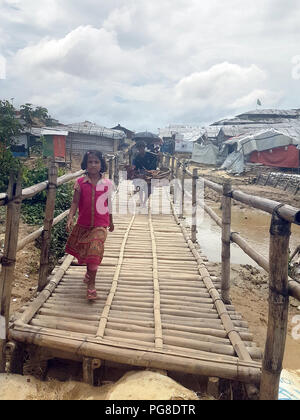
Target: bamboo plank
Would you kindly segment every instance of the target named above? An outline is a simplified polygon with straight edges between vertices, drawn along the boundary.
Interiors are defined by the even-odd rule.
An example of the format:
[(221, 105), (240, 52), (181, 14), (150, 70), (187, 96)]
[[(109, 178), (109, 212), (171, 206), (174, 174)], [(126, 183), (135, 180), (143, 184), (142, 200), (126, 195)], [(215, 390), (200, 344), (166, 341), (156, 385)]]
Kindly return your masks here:
[(135, 214), (131, 220), (124, 237), (120, 251), (120, 257), (119, 255), (118, 265), (115, 272), (110, 293), (108, 297), (103, 311), (101, 315), (99, 324), (98, 329), (96, 335), (98, 337), (103, 338), (108, 317), (109, 312), (112, 304), (113, 298), (117, 288), (118, 279), (120, 274), (121, 267), (124, 259), (124, 252), (126, 243), (128, 239), (129, 233), (131, 229), (135, 219)]

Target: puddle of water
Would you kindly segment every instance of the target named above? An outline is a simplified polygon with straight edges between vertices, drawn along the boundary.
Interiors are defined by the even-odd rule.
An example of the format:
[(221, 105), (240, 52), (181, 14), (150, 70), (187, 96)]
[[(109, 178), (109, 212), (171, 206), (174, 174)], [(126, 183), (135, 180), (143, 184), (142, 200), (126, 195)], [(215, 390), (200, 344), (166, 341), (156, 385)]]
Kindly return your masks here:
[[(231, 227), (232, 231), (237, 232), (257, 251), (267, 258), (269, 253), (269, 232), (271, 216), (258, 210), (248, 209), (241, 209), (237, 206), (232, 206), (232, 223)], [(207, 213), (199, 209), (198, 214), (199, 218), (197, 238), (203, 252), (211, 262), (221, 262), (221, 229), (211, 218)], [(256, 263), (235, 244), (231, 244), (231, 263), (236, 264), (250, 264), (258, 268)], [(292, 225), (292, 234), (290, 240), (290, 248), (292, 252), (300, 243), (300, 226)], [(216, 203), (208, 205), (221, 217), (220, 206)], [(187, 222), (191, 224), (191, 218), (187, 218)]]

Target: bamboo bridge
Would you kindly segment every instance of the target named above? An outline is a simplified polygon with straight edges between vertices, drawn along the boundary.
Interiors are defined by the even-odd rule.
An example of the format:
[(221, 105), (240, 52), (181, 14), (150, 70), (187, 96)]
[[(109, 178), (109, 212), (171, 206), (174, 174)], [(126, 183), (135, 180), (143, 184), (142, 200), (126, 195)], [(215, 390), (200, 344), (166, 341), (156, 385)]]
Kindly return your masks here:
[[(299, 210), (288, 206), (235, 191), (227, 184), (223, 186), (204, 180), (205, 187), (211, 188), (223, 195), (223, 215), (221, 220), (204, 203), (204, 208), (222, 227), (222, 274), (219, 279), (210, 270), (195, 239), (197, 201), (195, 183), (198, 177), (195, 171), (191, 174), (183, 163), (167, 156), (164, 164), (170, 167), (172, 176), (177, 179), (181, 168), (181, 185), (183, 193), (185, 176), (193, 177), (192, 200), (194, 209), (191, 232), (187, 231), (170, 196), (170, 214), (152, 214), (152, 199), (147, 214), (115, 214), (115, 232), (108, 235), (103, 262), (97, 275), (96, 286), (100, 299), (94, 302), (86, 302), (86, 286), (83, 282), (85, 268), (77, 264), (72, 256), (66, 255), (61, 265), (57, 266), (49, 277), (46, 273), (51, 226), (61, 220), (66, 214), (53, 220), (53, 204), (56, 187), (78, 177), (80, 172), (57, 179), (53, 165), (47, 182), (23, 191), (19, 187), (11, 188), (6, 197), (0, 195), (0, 204), (7, 204), (8, 208), (6, 249), (2, 258), (1, 297), (1, 317), (7, 320), (5, 335), (0, 335), (2, 354), (11, 349), (11, 371), (22, 373), (24, 350), (35, 352), (40, 360), (47, 360), (55, 357), (83, 362), (83, 379), (93, 384), (93, 371), (103, 363), (115, 362), (127, 365), (181, 372), (212, 378), (220, 378), (244, 383), (249, 390), (260, 389), (260, 399), (276, 399), (286, 334), (288, 295), (300, 298), (300, 285), (287, 276), (287, 264), (289, 229), (291, 223), (299, 223)], [(268, 335), (264, 360), (262, 349), (258, 348), (246, 321), (230, 302), (230, 243), (234, 241), (270, 274), (270, 311)], [(9, 320), (8, 312), (11, 289), (11, 282), (16, 252), (42, 233), (43, 241), (38, 295)], [(270, 262), (258, 255), (240, 235), (230, 231), (230, 211), (232, 198), (272, 213), (270, 248)], [(31, 196), (48, 187), (48, 196), (44, 228), (19, 242), (17, 236), (20, 201), (25, 197)], [(113, 174), (111, 162), (109, 175), (117, 181), (118, 163)]]

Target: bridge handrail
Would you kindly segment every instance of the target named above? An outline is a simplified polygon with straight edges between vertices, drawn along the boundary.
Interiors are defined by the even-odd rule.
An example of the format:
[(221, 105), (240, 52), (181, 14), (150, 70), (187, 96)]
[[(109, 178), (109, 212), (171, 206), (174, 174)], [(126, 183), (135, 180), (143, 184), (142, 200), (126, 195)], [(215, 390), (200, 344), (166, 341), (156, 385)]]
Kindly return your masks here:
[[(225, 303), (230, 301), (230, 242), (235, 242), (252, 258), (269, 273), (269, 311), (267, 336), (264, 355), (260, 393), (260, 399), (278, 400), (279, 383), (286, 341), (288, 318), (289, 294), (300, 301), (300, 284), (288, 276), (289, 239), (291, 232), (291, 223), (300, 224), (300, 209), (272, 200), (248, 194), (238, 190), (233, 190), (230, 181), (226, 181), (224, 185), (217, 184), (198, 175), (197, 167), (191, 173), (186, 167), (188, 162), (169, 155), (162, 157), (169, 162), (172, 158), (172, 176), (179, 179), (179, 171), (181, 167), (181, 187), (182, 191), (181, 212), (183, 217), (184, 198), (186, 194), (185, 187), (185, 176), (192, 176), (192, 202), (193, 206), (192, 223), (192, 241), (196, 242), (197, 215), (197, 207), (198, 203), (196, 189), (197, 180), (202, 179), (205, 186), (214, 190), (222, 195), (222, 219), (214, 211), (204, 203), (202, 205), (205, 210), (222, 229), (222, 258), (221, 297)], [(232, 199), (271, 214), (269, 262), (265, 257), (260, 255), (237, 233), (231, 231), (231, 215)]]

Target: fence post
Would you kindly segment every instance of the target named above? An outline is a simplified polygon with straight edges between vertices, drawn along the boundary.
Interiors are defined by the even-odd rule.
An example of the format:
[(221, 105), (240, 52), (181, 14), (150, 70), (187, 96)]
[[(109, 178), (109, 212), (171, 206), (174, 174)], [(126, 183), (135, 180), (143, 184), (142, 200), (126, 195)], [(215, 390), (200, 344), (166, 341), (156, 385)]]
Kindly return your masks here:
[(171, 169), (171, 179), (175, 178), (174, 177), (175, 160), (175, 156), (172, 156)]
[(9, 318), (11, 295), (13, 278), (16, 259), (18, 236), (20, 215), (22, 200), (22, 172), (20, 171), (17, 173), (11, 172), (7, 194), (8, 200), (6, 218), (6, 226), (4, 252), (2, 259), (2, 271), (0, 275), (0, 373), (4, 373), (6, 364), (5, 347), (7, 338)]
[(230, 252), (231, 230), (231, 198), (230, 194), (232, 189), (230, 182), (226, 182), (223, 186), (222, 207), (222, 266), (221, 289), (221, 293), (222, 299), (225, 304), (230, 304)]
[(45, 211), (44, 226), (43, 232), (41, 236), (41, 247), (40, 264), (38, 286), (38, 291), (40, 291), (47, 285), (47, 281), (49, 270), (49, 254), (51, 239), (51, 233), (54, 216), (56, 195), (58, 170), (56, 165), (54, 161), (52, 160), (49, 167), (48, 178), (49, 183), (48, 184), (47, 198)]
[(167, 155), (166, 162), (166, 167), (169, 168), (170, 168), (170, 161), (171, 157), (168, 153)]
[(176, 167), (175, 176), (177, 180), (178, 178), (178, 176), (180, 164), (179, 160), (175, 158), (176, 160)]
[(109, 161), (109, 179), (112, 180), (113, 178), (113, 158), (110, 158)]
[(260, 393), (260, 400), (278, 400), (279, 384), (286, 339), (288, 319), (289, 298), (288, 287), (288, 269), (289, 247), (289, 240), (291, 232), (291, 224), (280, 218), (275, 211), (272, 217), (270, 230), (269, 269), (269, 309), (267, 337), (264, 355)]
[(115, 157), (114, 174), (114, 182), (117, 187), (119, 183), (119, 158), (117, 154)]
[(191, 238), (193, 243), (195, 243), (197, 239), (196, 237), (197, 231), (197, 186), (198, 172), (197, 168), (193, 168), (192, 188), (192, 219)]
[(184, 199), (185, 187), (185, 183), (186, 165), (186, 161), (182, 162), (182, 168), (181, 185), (181, 209), (180, 218), (183, 218), (184, 214)]

